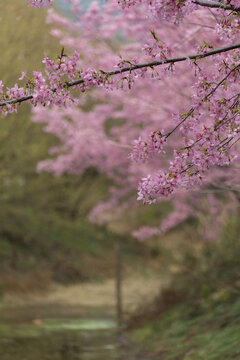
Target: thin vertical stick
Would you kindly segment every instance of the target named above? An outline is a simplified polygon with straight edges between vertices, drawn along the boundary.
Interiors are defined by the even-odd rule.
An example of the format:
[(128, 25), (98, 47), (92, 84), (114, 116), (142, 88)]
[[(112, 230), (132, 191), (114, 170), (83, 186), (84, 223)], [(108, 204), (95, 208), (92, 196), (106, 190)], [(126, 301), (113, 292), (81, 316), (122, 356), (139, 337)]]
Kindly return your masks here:
[(122, 325), (122, 317), (123, 313), (122, 308), (122, 273), (122, 264), (121, 249), (119, 241), (117, 241), (115, 246), (116, 270), (116, 297), (116, 313), (118, 328), (118, 330), (120, 330)]

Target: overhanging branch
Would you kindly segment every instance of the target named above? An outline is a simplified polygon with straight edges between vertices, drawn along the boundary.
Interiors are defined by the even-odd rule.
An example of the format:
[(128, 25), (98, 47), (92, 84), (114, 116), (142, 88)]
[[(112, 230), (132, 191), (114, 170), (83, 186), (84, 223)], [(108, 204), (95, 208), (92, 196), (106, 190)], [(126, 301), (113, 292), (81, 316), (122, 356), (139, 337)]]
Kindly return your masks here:
[[(107, 76), (113, 76), (127, 72), (131, 72), (135, 70), (146, 68), (151, 68), (162, 65), (180, 62), (186, 61), (187, 59), (196, 60), (203, 58), (230, 51), (236, 49), (240, 48), (240, 43), (232, 45), (214, 49), (205, 52), (178, 57), (172, 58), (167, 59), (163, 61), (155, 61), (142, 63), (121, 68), (122, 69), (105, 72), (101, 72)], [(0, 102), (0, 107), (13, 104), (21, 103), (33, 99), (33, 94), (30, 94), (18, 99), (13, 99), (7, 100)], [(84, 79), (78, 79), (71, 82), (67, 82), (64, 86), (68, 88), (79, 85), (84, 83)], [(52, 88), (51, 91), (56, 93), (56, 88)]]

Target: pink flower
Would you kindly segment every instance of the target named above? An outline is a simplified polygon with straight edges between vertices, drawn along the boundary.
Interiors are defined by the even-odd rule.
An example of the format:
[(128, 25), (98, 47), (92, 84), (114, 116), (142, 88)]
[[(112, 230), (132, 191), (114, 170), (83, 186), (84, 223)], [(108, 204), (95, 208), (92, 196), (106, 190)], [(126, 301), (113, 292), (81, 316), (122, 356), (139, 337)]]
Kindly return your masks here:
[(24, 70), (21, 75), (21, 77), (19, 77), (19, 80), (23, 80), (25, 78), (26, 74), (26, 72)]

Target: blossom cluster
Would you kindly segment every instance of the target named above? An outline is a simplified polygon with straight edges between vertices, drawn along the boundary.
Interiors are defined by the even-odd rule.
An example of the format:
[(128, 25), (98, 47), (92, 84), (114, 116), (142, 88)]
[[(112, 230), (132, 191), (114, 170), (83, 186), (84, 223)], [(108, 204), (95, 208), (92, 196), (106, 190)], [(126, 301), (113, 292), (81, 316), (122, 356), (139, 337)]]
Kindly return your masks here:
[(172, 22), (182, 20), (184, 16), (185, 16), (195, 10), (197, 6), (194, 1), (188, 0), (180, 1), (176, 0), (172, 0), (167, 2), (163, 0), (154, 1), (150, 0), (118, 0), (118, 2), (122, 7), (124, 9), (128, 8), (135, 5), (144, 5), (148, 6), (149, 12), (152, 16), (156, 16), (159, 20), (170, 21)]
[(41, 8), (45, 6), (53, 5), (54, 0), (26, 0), (30, 5), (30, 6), (38, 8)]
[[(29, 97), (32, 104), (36, 106), (37, 104), (48, 105), (53, 105), (64, 106), (72, 103), (74, 100), (71, 95), (68, 88), (68, 81), (74, 80), (74, 76), (79, 75), (79, 72), (77, 67), (77, 63), (79, 56), (76, 51), (72, 57), (65, 56), (62, 50), (61, 56), (58, 57), (56, 61), (50, 59), (46, 57), (43, 61), (45, 65), (45, 70), (44, 74), (41, 72), (33, 71), (33, 77), (27, 81), (24, 86), (20, 88), (17, 83), (11, 88), (7, 88), (5, 92), (2, 82), (0, 88), (0, 98), (4, 105), (0, 107), (2, 115), (7, 115), (8, 113), (17, 112), (17, 109), (20, 103), (18, 100), (25, 97)], [(23, 72), (19, 80), (24, 80), (27, 74)]]
[[(104, 71), (88, 68), (84, 70), (80, 68), (79, 58), (81, 58), (76, 50), (72, 56), (68, 56), (64, 54), (64, 48), (61, 54), (56, 60), (52, 60), (47, 57), (42, 61), (45, 65), (45, 69), (44, 73), (42, 72), (33, 71), (33, 75), (31, 79), (28, 79), (24, 86), (20, 88), (18, 84), (16, 84), (11, 88), (7, 88), (4, 92), (4, 86), (1, 80), (0, 85), (0, 112), (5, 116), (10, 113), (16, 112), (21, 102), (21, 99), (29, 98), (30, 101), (34, 106), (39, 105), (56, 105), (61, 107), (70, 105), (77, 102), (70, 92), (69, 87), (80, 90), (82, 92), (84, 92), (91, 87), (96, 86), (103, 86), (108, 89), (112, 87), (114, 83)], [(20, 80), (25, 80), (26, 74), (24, 71), (19, 79)], [(129, 84), (133, 81), (130, 75), (127, 79)], [(117, 81), (115, 86), (119, 86)]]
[[(240, 79), (239, 71), (240, 63), (229, 69), (229, 65), (233, 65), (231, 59), (226, 59), (225, 67), (219, 73), (214, 80), (218, 82), (210, 83), (207, 80), (207, 75), (203, 75), (203, 70), (196, 84), (196, 90), (193, 97), (193, 106), (190, 111), (181, 115), (182, 119), (182, 125), (180, 129), (185, 137), (185, 145), (179, 149), (174, 151), (174, 159), (170, 161), (168, 170), (160, 170), (154, 175), (150, 175), (142, 179), (139, 188), (138, 199), (146, 203), (150, 204), (161, 198), (170, 196), (177, 189), (201, 184), (204, 180), (206, 171), (216, 166), (228, 166), (238, 157), (234, 151), (233, 146), (239, 139), (240, 128), (239, 101), (239, 95), (236, 84)], [(143, 146), (139, 146), (135, 147), (134, 160), (143, 159), (142, 152)], [(204, 120), (209, 112), (211, 115), (211, 121)], [(232, 95), (230, 99), (226, 99), (229, 94)], [(239, 59), (239, 54), (235, 55)], [(147, 156), (145, 151), (145, 161)]]
[(160, 60), (165, 60), (170, 57), (172, 53), (170, 48), (160, 39), (157, 37), (154, 31), (151, 31), (151, 33), (153, 37), (148, 43), (144, 45), (143, 50), (145, 54), (155, 59)]
[(164, 153), (164, 146), (166, 142), (166, 137), (164, 134), (164, 130), (160, 131), (161, 130), (157, 131), (153, 131), (149, 136), (147, 140), (145, 141), (142, 140), (140, 136), (138, 140), (135, 140), (135, 144), (132, 153), (130, 153), (129, 157), (133, 160), (138, 162), (139, 161), (145, 161), (151, 157), (155, 154), (159, 154)]

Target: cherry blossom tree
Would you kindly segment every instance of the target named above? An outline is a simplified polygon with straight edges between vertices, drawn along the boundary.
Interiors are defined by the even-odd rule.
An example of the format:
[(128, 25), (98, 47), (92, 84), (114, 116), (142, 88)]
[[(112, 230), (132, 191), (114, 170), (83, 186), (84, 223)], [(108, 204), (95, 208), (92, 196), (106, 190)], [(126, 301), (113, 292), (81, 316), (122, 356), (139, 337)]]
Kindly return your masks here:
[[(17, 84), (12, 88), (5, 88), (0, 81), (1, 111), (3, 115), (17, 111), (21, 102), (28, 101), (34, 106), (33, 121), (47, 124), (45, 130), (59, 138), (60, 145), (50, 150), (51, 158), (41, 162), (38, 166), (38, 171), (49, 171), (57, 175), (64, 173), (80, 174), (92, 166), (105, 173), (113, 180), (114, 185), (110, 190), (110, 199), (97, 205), (90, 215), (92, 221), (103, 220), (102, 213), (109, 214), (110, 218), (130, 207), (136, 209), (136, 197), (131, 195), (138, 186), (138, 199), (146, 205), (172, 198), (175, 210), (156, 228), (144, 227), (133, 232), (140, 240), (163, 233), (171, 227), (193, 215), (203, 218), (207, 238), (216, 238), (216, 223), (218, 229), (239, 206), (238, 168), (239, 112), (240, 45), (237, 41), (240, 28), (240, 3), (236, 0), (224, 2), (193, 0), (167, 2), (163, 0), (108, 0), (102, 7), (94, 1), (84, 13), (79, 0), (71, 0), (72, 18), (66, 18), (50, 8), (47, 21), (57, 27), (51, 32), (61, 42), (62, 50), (57, 59), (44, 58), (45, 73), (35, 72), (28, 78), (26, 73), (22, 73), (18, 81), (25, 81), (24, 87)], [(32, 7), (53, 6), (54, 0), (26, 0)], [(106, 214), (104, 221), (110, 219)]]

